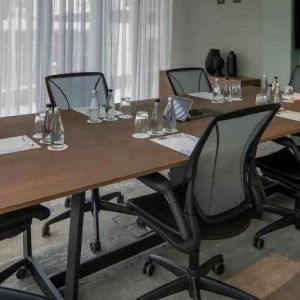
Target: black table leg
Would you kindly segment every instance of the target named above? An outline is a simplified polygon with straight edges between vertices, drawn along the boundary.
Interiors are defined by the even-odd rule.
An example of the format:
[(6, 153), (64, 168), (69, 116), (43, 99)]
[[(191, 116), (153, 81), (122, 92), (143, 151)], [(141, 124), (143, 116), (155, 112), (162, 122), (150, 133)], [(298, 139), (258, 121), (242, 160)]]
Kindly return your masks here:
[(70, 204), (71, 208), (70, 221), (69, 240), (68, 249), (67, 265), (66, 276), (66, 282), (64, 295), (65, 300), (76, 300), (78, 296), (78, 286), (80, 275), (80, 261), (81, 255), (82, 235), (84, 212), (85, 192), (79, 194), (73, 195)]

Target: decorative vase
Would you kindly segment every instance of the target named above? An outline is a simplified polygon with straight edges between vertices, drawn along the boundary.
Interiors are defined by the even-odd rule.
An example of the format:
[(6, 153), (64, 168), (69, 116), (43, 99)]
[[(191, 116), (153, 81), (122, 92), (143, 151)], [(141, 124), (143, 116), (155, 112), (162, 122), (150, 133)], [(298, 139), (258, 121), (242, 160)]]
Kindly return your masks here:
[(227, 57), (227, 74), (232, 77), (237, 75), (237, 57), (234, 51), (230, 51), (228, 56)]
[(219, 76), (223, 76), (222, 70), (224, 66), (224, 59), (220, 56), (218, 56), (214, 58), (214, 67), (215, 71), (214, 75)]
[(205, 62), (205, 66), (206, 70), (210, 75), (214, 75), (215, 71), (216, 71), (214, 67), (214, 59), (217, 57), (221, 57), (220, 52), (220, 50), (216, 49), (210, 49), (210, 50), (206, 58)]

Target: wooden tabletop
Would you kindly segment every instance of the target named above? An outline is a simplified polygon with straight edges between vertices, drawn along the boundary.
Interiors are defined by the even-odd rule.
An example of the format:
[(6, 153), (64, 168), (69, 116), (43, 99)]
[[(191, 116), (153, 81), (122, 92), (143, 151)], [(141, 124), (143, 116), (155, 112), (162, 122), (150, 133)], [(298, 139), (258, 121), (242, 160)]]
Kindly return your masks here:
[[(65, 129), (65, 141), (69, 148), (64, 151), (58, 152), (48, 151), (44, 145), (41, 149), (37, 149), (10, 154), (0, 155), (0, 214), (79, 192), (166, 169), (183, 163), (187, 160), (187, 156), (147, 140), (140, 140), (132, 138), (134, 123), (133, 119), (110, 122), (104, 122), (97, 124), (90, 124), (86, 122), (86, 117), (74, 111), (62, 111), (62, 117)], [(33, 133), (34, 115), (25, 115), (14, 117), (0, 118), (0, 138), (24, 135), (31, 137)], [(205, 100), (195, 99), (194, 108), (209, 108), (224, 112), (230, 111), (253, 105), (258, 88), (250, 87), (243, 90), (244, 101), (225, 104), (213, 104)], [(262, 141), (266, 141), (300, 131), (300, 122), (293, 121), (281, 118), (275, 118), (267, 129), (263, 136)], [(200, 136), (211, 119), (207, 118), (178, 124), (179, 132), (184, 132)], [(153, 106), (153, 100), (134, 102), (134, 111), (141, 110), (151, 111)], [(299, 103), (287, 105), (287, 108), (300, 111), (300, 100)]]

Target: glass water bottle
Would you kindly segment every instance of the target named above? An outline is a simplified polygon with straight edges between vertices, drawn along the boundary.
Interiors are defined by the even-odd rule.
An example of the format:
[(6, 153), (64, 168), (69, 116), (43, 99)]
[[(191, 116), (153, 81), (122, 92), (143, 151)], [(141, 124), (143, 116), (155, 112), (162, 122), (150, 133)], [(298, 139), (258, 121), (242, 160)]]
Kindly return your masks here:
[(267, 76), (265, 75), (263, 75), (261, 82), (261, 94), (263, 94), (267, 95), (268, 91), (268, 83)]
[(272, 91), (274, 96), (276, 89), (276, 84), (279, 83), (278, 78), (277, 76), (274, 76), (272, 83)]
[(154, 135), (159, 135), (163, 134), (162, 118), (160, 110), (160, 101), (158, 98), (155, 102), (153, 111), (151, 119), (151, 134)]
[(53, 116), (53, 107), (51, 103), (49, 103), (46, 105), (47, 109), (45, 115), (44, 121), (42, 129), (42, 141), (40, 141), (44, 144), (50, 144), (51, 142), (51, 138), (50, 134), (51, 132), (51, 128)]
[(225, 83), (225, 84), (223, 92), (223, 101), (225, 102), (229, 102), (231, 101), (230, 96), (229, 80), (230, 79), (226, 78)]
[(177, 126), (176, 115), (172, 97), (168, 97), (168, 102), (163, 115), (164, 121), (164, 131), (167, 133), (173, 133), (177, 132)]
[(115, 103), (114, 101), (113, 90), (111, 89), (108, 90), (108, 95), (106, 103), (106, 115), (105, 120), (108, 121), (116, 121), (117, 119), (117, 117), (115, 115)]
[(219, 79), (217, 78), (215, 78), (215, 81), (213, 91), (213, 101), (211, 102), (216, 103), (221, 103), (223, 102), (222, 98), (221, 87), (220, 89)]
[(97, 90), (92, 90), (92, 97), (90, 102), (89, 111), (89, 121), (92, 122), (99, 122), (100, 118), (99, 114), (100, 112), (99, 100), (98, 99)]
[(54, 109), (54, 113), (53, 118), (51, 129), (51, 147), (54, 149), (60, 149), (64, 147), (64, 129), (63, 124), (61, 118), (60, 112), (60, 108), (59, 107), (55, 107)]

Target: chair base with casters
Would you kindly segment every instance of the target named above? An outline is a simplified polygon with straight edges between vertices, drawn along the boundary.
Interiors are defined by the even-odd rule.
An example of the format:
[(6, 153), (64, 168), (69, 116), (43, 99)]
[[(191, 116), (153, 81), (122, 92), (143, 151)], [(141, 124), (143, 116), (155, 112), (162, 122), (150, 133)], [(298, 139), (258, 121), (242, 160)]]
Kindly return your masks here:
[(224, 260), (222, 255), (217, 255), (201, 265), (199, 263), (199, 252), (197, 252), (189, 255), (189, 267), (179, 265), (165, 258), (154, 255), (150, 255), (143, 267), (143, 273), (149, 276), (153, 275), (156, 265), (160, 266), (167, 270), (178, 278), (138, 298), (138, 300), (143, 300), (158, 299), (172, 295), (180, 292), (187, 291), (191, 298), (196, 299), (201, 299), (200, 292), (202, 290), (237, 299), (243, 300), (258, 299), (245, 292), (212, 278), (208, 277), (207, 275), (210, 271), (214, 271), (218, 275), (224, 274), (225, 269)]
[[(124, 196), (119, 192), (111, 193), (100, 197), (99, 192), (99, 188), (92, 190), (92, 194), (91, 199), (87, 199), (84, 208), (85, 212), (91, 212), (93, 217), (94, 225), (94, 232), (95, 236), (93, 241), (90, 242), (90, 249), (93, 254), (99, 254), (102, 248), (100, 240), (99, 223), (99, 217), (98, 215), (100, 211), (108, 211), (126, 214), (131, 214), (125, 206), (123, 205), (124, 201)], [(64, 220), (70, 218), (70, 208), (68, 210), (51, 219), (44, 224), (42, 230), (42, 237), (48, 237), (51, 235), (50, 228), (51, 225)], [(69, 206), (70, 202), (70, 197), (67, 197), (65, 201), (65, 206)], [(116, 198), (117, 200), (117, 204), (112, 203), (108, 202)]]
[[(31, 228), (32, 219), (44, 220), (50, 216), (50, 210), (47, 208), (40, 205), (35, 206), (4, 214), (0, 216), (0, 241), (16, 236), (22, 233), (23, 235), (23, 258), (5, 268), (0, 271), (0, 284), (3, 282), (15, 273), (17, 278), (21, 280), (26, 278), (27, 276), (32, 275), (38, 285), (44, 293), (46, 295), (55, 299), (62, 299), (62, 295), (58, 291), (32, 255)], [(13, 299), (23, 299), (21, 298), (10, 298)], [(36, 299), (34, 298), (23, 298), (26, 299)], [(35, 298), (39, 300), (44, 298)]]

